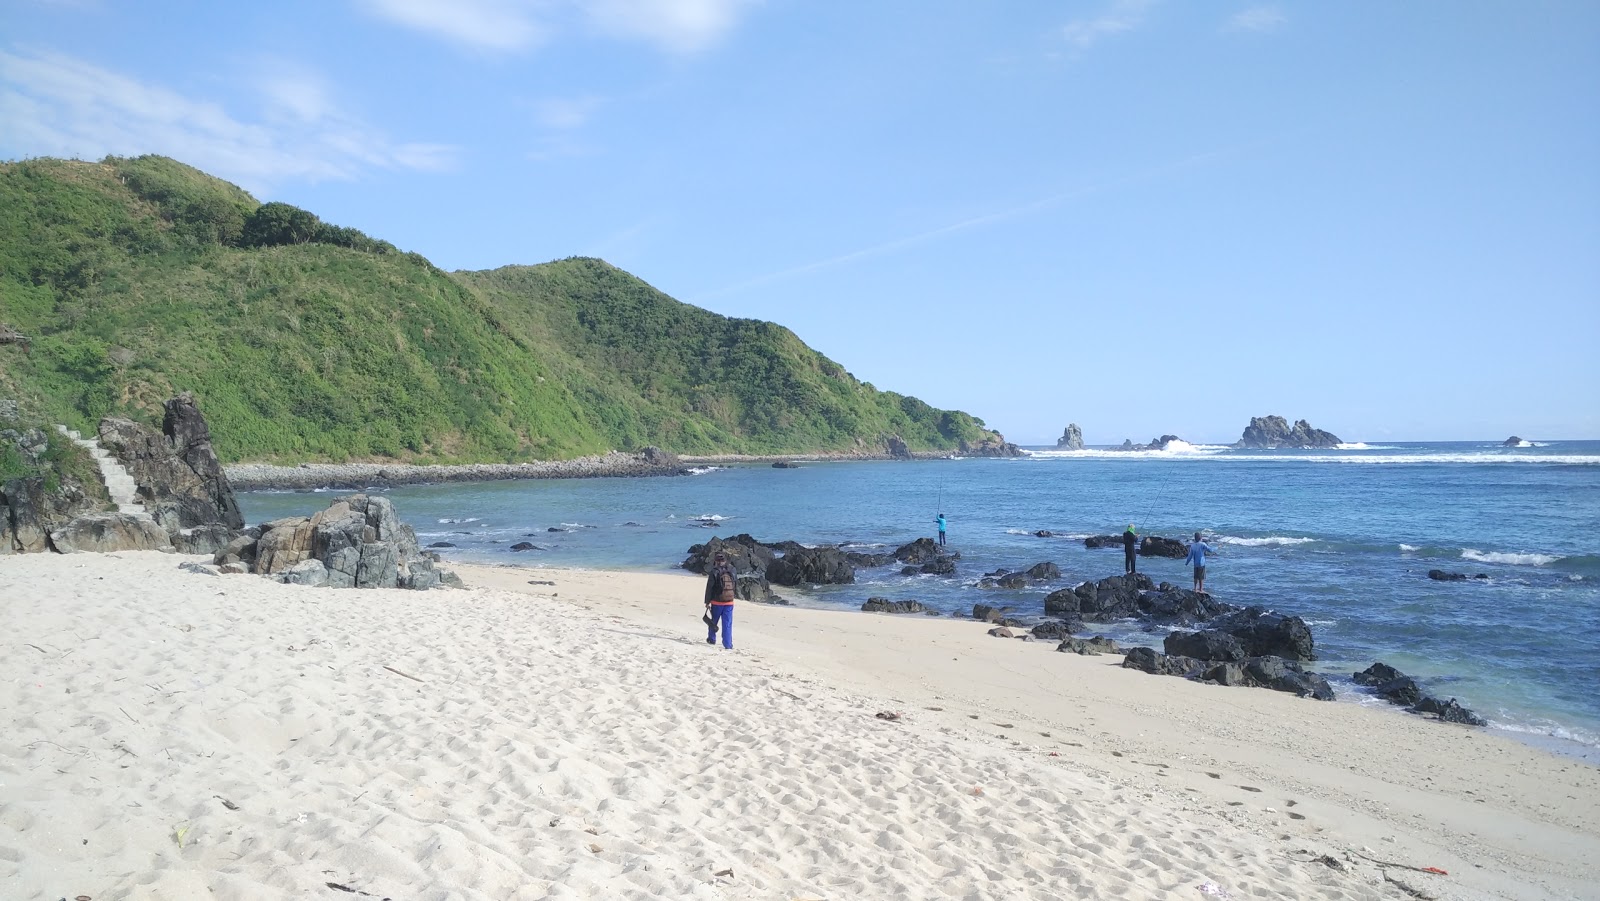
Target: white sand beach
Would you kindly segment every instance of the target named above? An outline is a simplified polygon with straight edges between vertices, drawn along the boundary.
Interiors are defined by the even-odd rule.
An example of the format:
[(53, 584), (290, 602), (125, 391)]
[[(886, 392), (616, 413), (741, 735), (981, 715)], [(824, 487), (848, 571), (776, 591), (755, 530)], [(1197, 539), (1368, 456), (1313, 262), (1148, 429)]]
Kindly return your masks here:
[(704, 643), (696, 576), (458, 566), (471, 590), (424, 592), (317, 589), (179, 570), (186, 558), (154, 553), (0, 557), (0, 897), (7, 899), (701, 899), (1054, 899), (1058, 898), (1529, 899), (1600, 897), (1600, 769), (1485, 732), (1352, 704), (1320, 703), (1260, 689), (1222, 688), (1120, 669), (1120, 657), (1056, 654), (1053, 643), (998, 640), (970, 621), (739, 605), (732, 653)]

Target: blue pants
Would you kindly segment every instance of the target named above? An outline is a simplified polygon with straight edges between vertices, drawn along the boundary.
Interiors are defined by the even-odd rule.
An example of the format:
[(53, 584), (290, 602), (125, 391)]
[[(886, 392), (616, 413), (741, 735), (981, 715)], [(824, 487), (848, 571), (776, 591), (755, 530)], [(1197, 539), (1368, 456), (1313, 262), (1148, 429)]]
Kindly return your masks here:
[(708, 643), (715, 643), (719, 626), (722, 633), (722, 643), (725, 648), (732, 649), (732, 621), (733, 605), (712, 605), (710, 609), (713, 621), (709, 628), (707, 640)]

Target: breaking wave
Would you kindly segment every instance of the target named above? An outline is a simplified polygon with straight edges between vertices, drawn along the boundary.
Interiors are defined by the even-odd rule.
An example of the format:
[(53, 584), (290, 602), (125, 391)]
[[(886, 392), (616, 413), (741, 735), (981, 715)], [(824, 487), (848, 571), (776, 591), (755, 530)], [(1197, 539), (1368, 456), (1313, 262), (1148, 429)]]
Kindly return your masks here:
[(1562, 558), (1557, 556), (1544, 554), (1527, 553), (1484, 552), (1471, 548), (1467, 548), (1462, 551), (1460, 555), (1462, 559), (1483, 563), (1514, 565), (1545, 566)]
[(1223, 535), (1215, 537), (1215, 541), (1220, 544), (1254, 547), (1267, 547), (1299, 545), (1316, 541), (1317, 539), (1305, 537), (1272, 536), (1257, 538), (1240, 537)]

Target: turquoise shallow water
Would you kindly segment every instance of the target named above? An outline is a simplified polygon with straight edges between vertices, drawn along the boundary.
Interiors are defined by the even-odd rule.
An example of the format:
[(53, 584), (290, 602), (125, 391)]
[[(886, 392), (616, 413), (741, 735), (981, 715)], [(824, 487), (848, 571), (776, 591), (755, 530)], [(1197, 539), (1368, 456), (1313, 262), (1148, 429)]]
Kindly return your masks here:
[[(1057, 586), (1121, 573), (1120, 551), (1084, 549), (1085, 535), (1117, 533), (1133, 521), (1142, 533), (1184, 538), (1201, 528), (1220, 553), (1208, 568), (1208, 591), (1233, 604), (1261, 604), (1302, 616), (1313, 626), (1320, 660), (1314, 666), (1333, 680), (1342, 700), (1371, 703), (1347, 677), (1378, 659), (1419, 677), (1433, 694), (1457, 697), (1502, 729), (1581, 757), (1600, 757), (1600, 441), (1506, 449), (1491, 443), (1413, 443), (1323, 451), (1238, 451), (1200, 446), (1173, 453), (1057, 452), (1040, 448), (1028, 458), (805, 464), (789, 471), (754, 465), (714, 469), (692, 477), (471, 483), (400, 488), (387, 492), (424, 544), (449, 540), (448, 561), (660, 570), (676, 567), (692, 544), (745, 531), (760, 539), (891, 547), (934, 532), (932, 520), (941, 509), (950, 519), (950, 544), (964, 554), (956, 577), (900, 577), (896, 567), (860, 571), (857, 585), (782, 592), (797, 604), (855, 609), (869, 596), (918, 599), (939, 610), (969, 609), (974, 602), (1012, 604), (1022, 613), (1042, 613), (1042, 598)], [(335, 493), (252, 493), (240, 499), (250, 522), (320, 510)], [(1024, 567), (1046, 559), (1062, 567), (1061, 584), (1015, 591), (980, 590), (972, 583), (992, 569)], [(1141, 572), (1187, 585), (1183, 561), (1141, 558)], [(1490, 576), (1487, 581), (1444, 583), (1426, 579), (1430, 567)], [(1158, 647), (1163, 635), (1115, 625), (1103, 633)], [(508, 547), (529, 540), (542, 549), (514, 554)], [(698, 524), (702, 517), (720, 517), (714, 529)]]

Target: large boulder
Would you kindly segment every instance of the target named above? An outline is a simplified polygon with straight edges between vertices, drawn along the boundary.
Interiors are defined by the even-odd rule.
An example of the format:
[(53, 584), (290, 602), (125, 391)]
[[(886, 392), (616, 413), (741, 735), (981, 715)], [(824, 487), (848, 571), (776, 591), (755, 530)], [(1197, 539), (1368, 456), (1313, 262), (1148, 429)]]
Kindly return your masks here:
[(919, 538), (896, 549), (892, 556), (901, 563), (918, 565), (932, 561), (945, 556), (938, 544), (931, 538)]
[(1146, 647), (1135, 647), (1126, 652), (1122, 667), (1138, 670), (1153, 674), (1192, 677), (1202, 674), (1208, 667), (1207, 663), (1192, 658), (1165, 655)]
[(926, 606), (915, 600), (892, 601), (886, 598), (874, 597), (868, 599), (860, 608), (866, 612), (874, 612), (894, 614), (903, 614), (922, 613), (926, 612)]
[(775, 557), (775, 545), (769, 545), (758, 541), (748, 534), (738, 534), (725, 539), (714, 537), (703, 544), (697, 544), (689, 548), (688, 557), (680, 566), (684, 569), (699, 574), (705, 574), (716, 553), (724, 553), (736, 573), (743, 574), (750, 573), (765, 574), (769, 565)]
[(1177, 559), (1185, 559), (1188, 554), (1188, 547), (1183, 541), (1157, 536), (1146, 536), (1139, 541), (1138, 554), (1142, 556), (1156, 556)]
[[(434, 556), (422, 551), (411, 528), (400, 521), (389, 498), (359, 494), (337, 499), (328, 508), (308, 517), (292, 517), (264, 523), (253, 545), (237, 540), (218, 552), (215, 559), (218, 564), (251, 561), (251, 571), (286, 581), (335, 587), (424, 589), (460, 583), (452, 574), (434, 569)], [(314, 560), (321, 568), (309, 566), (300, 565)]]
[(1119, 535), (1101, 535), (1097, 536), (1091, 536), (1084, 539), (1084, 546), (1089, 549), (1112, 548), (1119, 548), (1123, 547), (1123, 538)]
[(16, 553), (36, 553), (51, 550), (51, 534), (77, 516), (99, 511), (102, 505), (90, 496), (77, 483), (64, 479), (52, 490), (45, 476), (29, 476), (0, 483), (0, 555)]
[[(1109, 622), (1117, 619), (1132, 618), (1139, 616), (1141, 594), (1154, 588), (1154, 584), (1148, 576), (1138, 573), (1105, 578), (1093, 583), (1085, 582), (1072, 589), (1078, 600), (1077, 610), (1087, 622)], [(1046, 614), (1052, 613), (1050, 597), (1046, 597)], [(1057, 607), (1063, 612), (1074, 612), (1065, 609), (1063, 601), (1058, 601)]]
[(1084, 450), (1084, 445), (1081, 431), (1077, 423), (1069, 423), (1062, 435), (1056, 442), (1056, 448), (1064, 450)]
[(1028, 577), (1037, 580), (1051, 580), (1061, 578), (1060, 568), (1055, 563), (1046, 561), (1036, 564), (1025, 571)]
[(1283, 416), (1271, 415), (1264, 417), (1253, 417), (1234, 447), (1252, 449), (1303, 448), (1335, 448), (1342, 443), (1341, 439), (1329, 432), (1311, 427), (1306, 420), (1297, 420), (1291, 428)]
[(173, 550), (167, 532), (148, 517), (114, 512), (85, 514), (75, 517), (50, 535), (50, 543), (60, 553), (132, 551), (137, 550)]
[(1261, 687), (1326, 701), (1334, 700), (1334, 693), (1324, 678), (1317, 674), (1304, 672), (1298, 664), (1275, 657), (1253, 657), (1245, 661), (1216, 663), (1201, 675), (1202, 680), (1228, 686)]
[(1165, 637), (1164, 650), (1168, 655), (1185, 656), (1207, 661), (1221, 661), (1232, 662), (1245, 660), (1249, 655), (1239, 640), (1228, 633), (1212, 630), (1195, 632), (1174, 632)]
[(1273, 656), (1302, 661), (1315, 660), (1313, 635), (1302, 618), (1268, 611), (1260, 607), (1249, 607), (1226, 614), (1211, 620), (1209, 628), (1231, 634), (1239, 640), (1250, 657)]
[(1040, 639), (1053, 640), (1060, 640), (1071, 638), (1075, 632), (1083, 631), (1085, 625), (1081, 620), (1073, 619), (1064, 620), (1052, 619), (1035, 624), (1030, 630), (1031, 634)]
[(1207, 621), (1238, 608), (1214, 599), (1208, 594), (1177, 588), (1164, 582), (1157, 591), (1140, 594), (1139, 605), (1142, 617), (1150, 621), (1168, 625), (1190, 626)]
[(993, 431), (974, 445), (964, 439), (960, 440), (958, 447), (959, 454), (964, 457), (987, 457), (1008, 458), (1024, 456), (1024, 452), (1016, 444), (1006, 441), (1002, 435)]
[(795, 586), (805, 583), (814, 584), (849, 584), (855, 581), (854, 567), (843, 552), (834, 547), (819, 547), (792, 551), (768, 564), (765, 576), (770, 582), (782, 585)]
[(1056, 651), (1066, 653), (1073, 653), (1083, 656), (1091, 656), (1105, 654), (1119, 654), (1123, 653), (1120, 647), (1112, 640), (1103, 636), (1096, 636), (1089, 639), (1083, 639), (1068, 637), (1062, 640), (1058, 645)]

